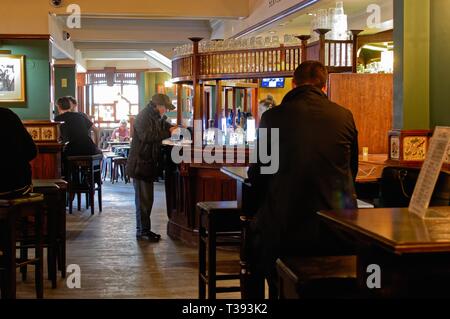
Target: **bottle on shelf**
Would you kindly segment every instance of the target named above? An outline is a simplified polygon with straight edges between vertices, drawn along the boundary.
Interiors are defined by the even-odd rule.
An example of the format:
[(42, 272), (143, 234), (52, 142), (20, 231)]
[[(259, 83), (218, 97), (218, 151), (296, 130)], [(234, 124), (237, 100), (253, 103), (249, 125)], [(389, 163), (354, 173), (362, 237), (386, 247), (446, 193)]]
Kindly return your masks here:
[(245, 143), (245, 134), (244, 129), (240, 126), (238, 126), (235, 131), (236, 139), (236, 145), (244, 145)]

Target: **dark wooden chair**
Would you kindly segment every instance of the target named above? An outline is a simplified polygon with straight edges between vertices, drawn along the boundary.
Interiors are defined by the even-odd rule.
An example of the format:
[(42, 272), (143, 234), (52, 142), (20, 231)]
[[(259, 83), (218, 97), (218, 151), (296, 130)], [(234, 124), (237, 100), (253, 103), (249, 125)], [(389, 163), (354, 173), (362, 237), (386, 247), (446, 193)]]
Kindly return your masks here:
[(98, 199), (99, 211), (102, 212), (102, 191), (101, 168), (101, 164), (103, 157), (102, 153), (97, 155), (89, 156), (76, 156), (67, 158), (68, 172), (66, 179), (68, 183), (69, 209), (69, 213), (72, 214), (73, 206), (72, 202), (76, 194), (77, 195), (78, 203), (78, 210), (81, 210), (81, 194), (86, 194), (86, 208), (91, 208), (91, 214), (94, 215), (95, 210), (94, 199), (96, 190), (98, 194)]
[[(43, 298), (44, 293), (43, 284), (43, 252), (42, 237), (44, 210), (44, 196), (41, 194), (31, 194), (15, 199), (0, 199), (0, 249), (2, 252), (0, 259), (0, 286), (2, 299), (16, 299), (16, 268), (20, 268), (28, 265), (34, 265), (35, 269), (35, 277), (36, 295), (39, 299)], [(22, 249), (22, 243), (33, 241), (33, 247), (35, 251), (34, 258), (30, 259), (16, 258), (16, 249)], [(33, 230), (29, 228), (33, 224)], [(17, 241), (21, 244), (16, 246)]]
[(216, 299), (216, 293), (233, 292), (241, 291), (239, 286), (229, 287), (217, 287), (217, 281), (224, 280), (233, 280), (241, 278), (239, 273), (233, 274), (217, 275), (217, 270), (216, 249), (223, 246), (234, 247), (240, 247), (241, 241), (240, 211), (237, 207), (237, 201), (224, 201), (220, 202), (201, 202), (197, 203), (199, 231), (199, 299), (206, 299), (206, 287), (208, 287), (208, 299)]
[(278, 259), (276, 264), (277, 276), (278, 298), (283, 299), (320, 298), (356, 298), (361, 297), (358, 291), (357, 276), (357, 261), (356, 256), (326, 256), (322, 257), (287, 257)]
[[(395, 208), (408, 207), (420, 172), (420, 168), (402, 167), (387, 167), (384, 168), (380, 182), (380, 200), (382, 207)], [(446, 172), (441, 172), (438, 181), (434, 190), (430, 206), (450, 206), (450, 174)]]

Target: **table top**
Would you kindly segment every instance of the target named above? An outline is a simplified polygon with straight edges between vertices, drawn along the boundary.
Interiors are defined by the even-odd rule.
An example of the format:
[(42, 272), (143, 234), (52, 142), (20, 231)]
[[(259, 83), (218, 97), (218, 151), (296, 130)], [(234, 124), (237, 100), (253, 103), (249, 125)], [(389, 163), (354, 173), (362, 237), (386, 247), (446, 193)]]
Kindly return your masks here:
[(221, 172), (230, 177), (234, 179), (243, 183), (247, 183), (249, 182), (248, 173), (248, 167), (221, 167)]
[(113, 146), (119, 145), (123, 145), (125, 146), (130, 145), (130, 141), (121, 141), (123, 142), (117, 141), (108, 141), (107, 143), (110, 145), (115, 145)]
[(381, 208), (379, 209), (361, 209), (336, 212), (337, 211), (320, 212), (319, 214), (328, 224), (362, 240), (382, 247), (396, 254), (409, 253), (421, 253), (450, 252), (450, 219), (422, 219), (410, 213), (407, 208)]
[[(358, 183), (370, 183), (377, 182), (380, 177), (381, 179), (382, 171), (386, 165), (384, 163), (387, 159), (387, 155), (380, 154), (380, 155), (374, 154), (376, 155), (371, 155), (367, 158), (360, 156), (359, 166), (359, 170), (358, 175), (356, 181)], [(248, 167), (222, 167), (221, 172), (234, 179), (244, 183), (248, 183), (248, 174), (247, 176)]]

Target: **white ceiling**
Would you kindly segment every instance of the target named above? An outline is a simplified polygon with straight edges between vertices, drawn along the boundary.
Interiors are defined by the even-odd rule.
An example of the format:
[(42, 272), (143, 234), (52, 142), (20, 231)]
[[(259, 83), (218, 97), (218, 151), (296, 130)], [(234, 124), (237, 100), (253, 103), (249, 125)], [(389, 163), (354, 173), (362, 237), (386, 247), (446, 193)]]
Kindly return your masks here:
[[(78, 50), (87, 68), (101, 68), (115, 64), (121, 68), (138, 68), (158, 69), (159, 63), (148, 56), (145, 51), (154, 50), (171, 59), (174, 47), (189, 42), (188, 37), (202, 37), (210, 40), (212, 32), (212, 27), (222, 21), (220, 17), (214, 18), (181, 19), (176, 17), (172, 18), (168, 17), (164, 18), (144, 17), (97, 16), (93, 17), (84, 17), (81, 22), (81, 29), (73, 29), (69, 30), (74, 47)], [(334, 7), (336, 0), (321, 0), (320, 2), (291, 16), (270, 25), (250, 35), (272, 35), (275, 31), (281, 38), (285, 34), (309, 34), (311, 17), (308, 13), (314, 12), (319, 9)], [(382, 30), (368, 30), (365, 24), (368, 16), (366, 9), (369, 4), (380, 4), (382, 21), (387, 22), (392, 22), (393, 16), (393, 0), (344, 0), (345, 11), (349, 18), (349, 29), (364, 29), (368, 32), (378, 32)], [(54, 59), (60, 59), (67, 58), (62, 51), (54, 48)], [(65, 28), (65, 16), (58, 16), (57, 21), (63, 30)]]
[[(393, 28), (393, 0), (343, 0), (345, 13), (348, 17), (348, 23), (349, 29), (355, 29), (364, 30), (365, 34), (381, 32)], [(297, 35), (310, 34), (310, 26), (312, 18), (311, 14), (315, 13), (320, 9), (328, 9), (336, 6), (336, 0), (321, 0), (321, 1), (297, 13), (269, 25), (247, 36), (252, 36), (259, 35), (266, 36), (278, 34), (281, 38), (286, 34), (293, 34)], [(372, 4), (380, 5), (381, 11), (381, 20), (383, 23), (381, 29), (370, 29), (367, 25), (367, 18), (371, 15), (367, 11), (368, 6)]]

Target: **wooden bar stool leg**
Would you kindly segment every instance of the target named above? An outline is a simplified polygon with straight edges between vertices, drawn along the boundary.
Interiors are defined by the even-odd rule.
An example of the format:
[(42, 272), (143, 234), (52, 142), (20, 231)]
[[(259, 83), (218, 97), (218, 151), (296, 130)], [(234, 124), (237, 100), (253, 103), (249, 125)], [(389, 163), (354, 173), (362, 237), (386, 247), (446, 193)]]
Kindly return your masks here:
[(78, 207), (78, 211), (81, 211), (81, 193), (77, 193), (77, 199), (78, 203), (77, 201)]
[[(23, 247), (21, 248), (20, 249), (20, 259), (23, 260), (27, 260), (28, 258), (28, 249)], [(23, 265), (25, 266), (20, 267), (20, 271), (22, 276), (22, 280), (24, 283), (27, 279), (27, 265)], [(24, 238), (26, 238), (25, 235)]]
[(199, 276), (198, 280), (199, 290), (199, 299), (206, 299), (206, 284), (204, 278), (206, 278), (206, 252), (207, 246), (205, 241), (206, 237), (206, 232), (204, 227), (202, 224), (202, 209), (199, 212), (199, 242), (198, 246), (199, 250)]
[(5, 278), (4, 291), (2, 291), (2, 299), (16, 299), (16, 259), (15, 261), (16, 253), (16, 236), (15, 231), (16, 227), (15, 222), (16, 220), (13, 216), (17, 215), (14, 211), (7, 220), (7, 226), (9, 229), (9, 235), (7, 239), (4, 251), (5, 265)]
[(215, 223), (214, 218), (210, 215), (208, 226), (208, 299), (216, 299), (216, 252)]
[(35, 218), (35, 236), (36, 234), (35, 243), (35, 276), (36, 294), (38, 299), (42, 299), (44, 294), (43, 283), (43, 259), (42, 236), (41, 232), (42, 230), (42, 205), (39, 210), (36, 211)]
[(100, 183), (98, 185), (98, 199), (99, 211), (102, 212), (102, 189), (101, 180)]
[(52, 284), (52, 289), (58, 288), (57, 287), (57, 271), (56, 258), (56, 254), (55, 247), (53, 247), (53, 243), (49, 243), (49, 245), (47, 249), (47, 257), (48, 273), (48, 277)]
[(94, 215), (95, 211), (95, 207), (94, 203), (95, 199), (95, 180), (94, 175), (95, 174), (91, 173), (90, 181), (90, 185), (89, 198), (91, 209), (91, 215)]
[(73, 205), (74, 195), (73, 193), (69, 193), (68, 195), (69, 207), (69, 214), (72, 215), (73, 213)]

